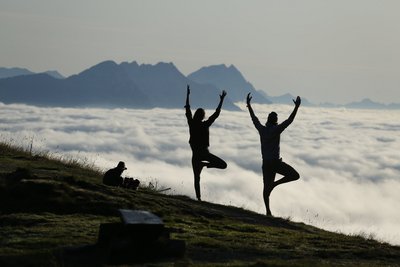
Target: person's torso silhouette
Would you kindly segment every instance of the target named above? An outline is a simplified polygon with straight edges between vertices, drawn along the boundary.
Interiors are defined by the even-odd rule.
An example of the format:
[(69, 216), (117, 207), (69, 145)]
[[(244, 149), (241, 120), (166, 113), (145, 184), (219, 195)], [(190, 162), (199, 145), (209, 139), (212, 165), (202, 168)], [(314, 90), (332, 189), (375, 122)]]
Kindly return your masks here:
[(189, 142), (192, 149), (196, 149), (203, 150), (208, 148), (210, 144), (209, 143), (209, 128), (216, 119), (218, 117), (219, 113), (215, 112), (208, 120), (202, 121), (196, 118), (192, 118), (190, 114), (186, 114), (188, 122), (189, 128), (190, 137)]
[(261, 125), (259, 121), (254, 122), (254, 124), (259, 133), (260, 137), (262, 157), (265, 160), (272, 160), (280, 158), (280, 136), (283, 131), (290, 125), (290, 121), (287, 120), (280, 124), (276, 124), (267, 122), (265, 126)]

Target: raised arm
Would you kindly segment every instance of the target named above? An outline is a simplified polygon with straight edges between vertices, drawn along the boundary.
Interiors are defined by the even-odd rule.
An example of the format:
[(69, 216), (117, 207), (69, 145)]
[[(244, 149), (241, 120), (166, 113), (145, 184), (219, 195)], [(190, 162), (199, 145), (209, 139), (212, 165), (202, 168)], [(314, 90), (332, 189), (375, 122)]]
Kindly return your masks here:
[(218, 106), (216, 110), (219, 110), (220, 111), (225, 97), (227, 94), (225, 90), (224, 89), (220, 95), (220, 101)]
[(211, 115), (207, 121), (207, 122), (210, 126), (216, 119), (220, 114), (224, 99), (225, 98), (227, 94), (225, 90), (224, 89), (220, 95), (220, 101), (217, 107), (215, 112)]
[(287, 124), (286, 127), (291, 124), (294, 120), (296, 116), (299, 106), (300, 108), (301, 103), (301, 99), (298, 95), (295, 101), (294, 99), (293, 101), (295, 105), (295, 106), (292, 112), (286, 121), (285, 121), (281, 124)]
[(246, 100), (248, 111), (249, 109), (250, 116), (253, 122), (254, 126), (258, 129), (262, 126), (259, 120), (256, 116), (251, 106), (251, 100), (252, 98), (251, 93), (248, 93)]
[(189, 99), (190, 91), (190, 87), (188, 84), (187, 86), (186, 102), (185, 109), (186, 110), (185, 114), (188, 120), (188, 121), (192, 119), (192, 113), (190, 107)]

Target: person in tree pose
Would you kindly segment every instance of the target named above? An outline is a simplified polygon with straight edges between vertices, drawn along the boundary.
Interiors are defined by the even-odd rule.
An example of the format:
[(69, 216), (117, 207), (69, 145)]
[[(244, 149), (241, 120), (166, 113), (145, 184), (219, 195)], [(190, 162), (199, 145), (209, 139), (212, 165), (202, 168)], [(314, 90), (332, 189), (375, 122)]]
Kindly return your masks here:
[(203, 167), (212, 168), (225, 169), (227, 166), (226, 162), (220, 158), (210, 153), (208, 149), (209, 145), (209, 128), (218, 117), (220, 115), (222, 104), (227, 93), (223, 90), (220, 96), (220, 101), (214, 113), (206, 120), (204, 120), (205, 116), (205, 110), (199, 107), (195, 112), (193, 117), (190, 107), (189, 98), (190, 92), (190, 88), (188, 84), (187, 88), (186, 103), (185, 107), (186, 113), (185, 113), (189, 127), (190, 136), (189, 143), (192, 150), (192, 165), (194, 176), (194, 185), (197, 199), (201, 202), (200, 183), (200, 177)]
[[(299, 96), (293, 101), (295, 105), (294, 109), (288, 118), (280, 124), (278, 124), (278, 116), (276, 112), (269, 113), (265, 126), (261, 124), (259, 120), (254, 113), (250, 103), (252, 98), (250, 93), (249, 93), (246, 100), (251, 119), (260, 136), (261, 148), (263, 162), (262, 166), (263, 174), (263, 181), (264, 185), (263, 192), (263, 196), (265, 204), (267, 216), (272, 216), (270, 208), (269, 198), (272, 191), (275, 187), (281, 184), (297, 180), (301, 177), (299, 174), (293, 167), (282, 161), (280, 157), (280, 135), (293, 121), (296, 115), (302, 99)], [(281, 179), (275, 181), (276, 173), (283, 175)]]

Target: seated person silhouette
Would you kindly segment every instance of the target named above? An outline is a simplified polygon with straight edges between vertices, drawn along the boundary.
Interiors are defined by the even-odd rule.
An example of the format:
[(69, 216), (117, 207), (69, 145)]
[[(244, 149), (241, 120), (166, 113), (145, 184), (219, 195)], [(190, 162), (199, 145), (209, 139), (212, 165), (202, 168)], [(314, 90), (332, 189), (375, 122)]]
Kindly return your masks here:
[(124, 170), (125, 171), (127, 169), (124, 162), (120, 161), (117, 166), (117, 167), (111, 169), (106, 172), (103, 177), (103, 184), (111, 186), (123, 186), (124, 180), (121, 176)]
[(189, 127), (190, 137), (189, 143), (192, 150), (192, 165), (194, 176), (194, 185), (197, 199), (201, 202), (200, 183), (200, 177), (203, 167), (225, 169), (227, 166), (226, 162), (220, 158), (210, 153), (208, 149), (209, 145), (209, 128), (219, 115), (226, 94), (225, 90), (221, 92), (219, 105), (214, 113), (206, 120), (204, 120), (205, 116), (205, 111), (201, 108), (197, 109), (193, 117), (190, 107), (189, 101), (190, 89), (188, 84), (187, 89), (187, 93), (185, 109), (186, 109), (186, 116)]

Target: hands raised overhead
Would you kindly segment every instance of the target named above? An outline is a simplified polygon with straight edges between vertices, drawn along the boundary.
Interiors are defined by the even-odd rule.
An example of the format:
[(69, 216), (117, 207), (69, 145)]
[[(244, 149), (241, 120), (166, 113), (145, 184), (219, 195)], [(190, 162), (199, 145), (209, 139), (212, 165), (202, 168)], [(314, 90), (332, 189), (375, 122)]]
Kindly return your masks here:
[(301, 103), (301, 99), (298, 95), (295, 101), (293, 98), (293, 101), (296, 107), (299, 107)]

